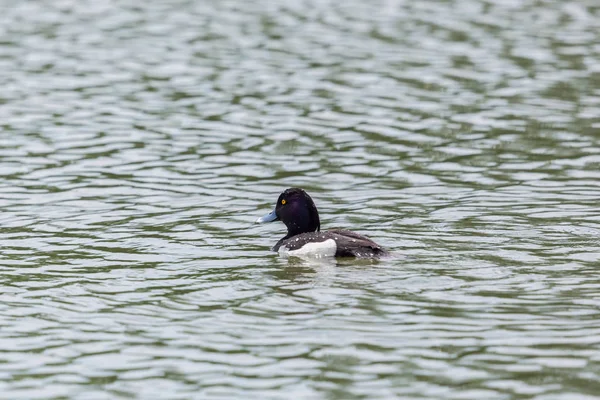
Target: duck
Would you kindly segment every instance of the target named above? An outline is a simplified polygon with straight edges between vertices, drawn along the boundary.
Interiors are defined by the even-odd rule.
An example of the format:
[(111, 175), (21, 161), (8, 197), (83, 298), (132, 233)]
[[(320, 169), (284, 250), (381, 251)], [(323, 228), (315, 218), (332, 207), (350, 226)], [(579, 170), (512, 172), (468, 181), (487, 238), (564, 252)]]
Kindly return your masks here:
[(278, 221), (283, 222), (287, 228), (287, 234), (276, 243), (271, 250), (282, 255), (293, 256), (374, 258), (379, 258), (390, 255), (388, 251), (367, 237), (352, 231), (340, 229), (321, 231), (319, 213), (313, 200), (305, 190), (295, 187), (284, 190), (278, 197), (274, 210), (257, 219), (256, 223), (260, 224)]

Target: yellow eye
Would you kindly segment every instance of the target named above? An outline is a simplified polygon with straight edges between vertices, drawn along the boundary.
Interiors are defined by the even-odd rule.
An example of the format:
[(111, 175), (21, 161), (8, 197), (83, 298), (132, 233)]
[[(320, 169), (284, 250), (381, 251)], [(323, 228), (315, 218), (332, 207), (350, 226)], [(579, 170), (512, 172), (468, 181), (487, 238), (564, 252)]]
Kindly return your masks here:
[(288, 202), (284, 199), (282, 199), (281, 202), (282, 205), (284, 205)]

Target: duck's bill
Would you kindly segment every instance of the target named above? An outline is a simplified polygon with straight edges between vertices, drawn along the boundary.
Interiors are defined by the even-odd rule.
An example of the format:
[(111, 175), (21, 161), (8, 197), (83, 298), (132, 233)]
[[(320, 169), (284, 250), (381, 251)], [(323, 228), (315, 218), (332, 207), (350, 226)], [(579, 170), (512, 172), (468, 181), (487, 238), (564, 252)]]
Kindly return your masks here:
[(256, 220), (256, 223), (266, 223), (276, 221), (278, 220), (278, 218), (274, 210), (271, 212), (261, 217)]

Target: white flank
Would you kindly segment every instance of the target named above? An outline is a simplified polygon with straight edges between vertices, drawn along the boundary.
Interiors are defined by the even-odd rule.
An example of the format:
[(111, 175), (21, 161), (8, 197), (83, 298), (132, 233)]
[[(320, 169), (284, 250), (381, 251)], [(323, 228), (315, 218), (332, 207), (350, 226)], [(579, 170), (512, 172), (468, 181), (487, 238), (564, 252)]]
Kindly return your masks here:
[(279, 254), (284, 255), (300, 257), (313, 257), (317, 258), (326, 257), (334, 257), (336, 253), (337, 247), (336, 242), (332, 239), (327, 239), (326, 241), (320, 242), (307, 243), (299, 249), (290, 251), (284, 246), (280, 247)]

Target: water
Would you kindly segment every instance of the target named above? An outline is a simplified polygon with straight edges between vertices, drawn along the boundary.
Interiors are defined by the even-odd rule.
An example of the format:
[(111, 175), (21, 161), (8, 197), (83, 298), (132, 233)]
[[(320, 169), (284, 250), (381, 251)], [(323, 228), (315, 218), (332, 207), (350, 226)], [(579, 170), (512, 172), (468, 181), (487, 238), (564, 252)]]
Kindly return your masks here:
[[(314, 1), (37, 1), (2, 3), (0, 38), (0, 399), (181, 399), (238, 398), (271, 399), (588, 399), (600, 397), (600, 211), (600, 8), (596, 1)], [(368, 235), (400, 256), (389, 260), (316, 262), (280, 258), (267, 250), (283, 235), (283, 225), (253, 226), (254, 219), (271, 209), (279, 193), (289, 185), (306, 188), (319, 206), (323, 227), (346, 227)]]

